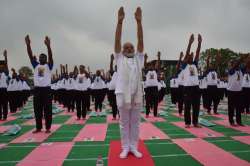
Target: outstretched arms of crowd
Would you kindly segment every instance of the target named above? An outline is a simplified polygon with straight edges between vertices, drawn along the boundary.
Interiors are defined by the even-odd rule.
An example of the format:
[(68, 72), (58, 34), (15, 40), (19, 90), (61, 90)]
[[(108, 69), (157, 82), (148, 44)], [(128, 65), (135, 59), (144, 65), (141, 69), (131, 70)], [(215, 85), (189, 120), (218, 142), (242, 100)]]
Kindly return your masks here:
[(53, 65), (52, 51), (50, 43), (50, 38), (47, 36), (46, 35), (44, 42), (45, 46), (46, 45), (48, 53), (48, 64)]
[(200, 34), (198, 34), (198, 44), (196, 52), (195, 59), (194, 59), (197, 63), (199, 61), (200, 53), (201, 46), (202, 40), (202, 38)]

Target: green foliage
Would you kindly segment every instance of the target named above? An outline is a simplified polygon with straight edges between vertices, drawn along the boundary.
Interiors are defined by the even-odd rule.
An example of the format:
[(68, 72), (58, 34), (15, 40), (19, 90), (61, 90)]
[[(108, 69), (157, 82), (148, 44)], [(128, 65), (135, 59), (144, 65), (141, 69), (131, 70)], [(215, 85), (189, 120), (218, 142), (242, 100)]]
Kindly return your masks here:
[[(219, 64), (218, 65), (218, 74), (223, 77), (227, 76), (226, 75), (226, 72), (228, 68), (229, 63), (230, 61), (239, 57), (239, 54), (233, 51), (228, 48), (224, 49), (220, 49), (221, 51), (221, 60)], [(214, 48), (210, 48), (210, 49), (207, 49), (201, 53), (201, 55), (199, 65), (202, 70), (204, 70), (206, 67), (207, 54), (208, 50), (210, 50), (211, 54), (211, 58), (210, 63), (215, 66), (216, 62), (215, 58), (219, 49)]]

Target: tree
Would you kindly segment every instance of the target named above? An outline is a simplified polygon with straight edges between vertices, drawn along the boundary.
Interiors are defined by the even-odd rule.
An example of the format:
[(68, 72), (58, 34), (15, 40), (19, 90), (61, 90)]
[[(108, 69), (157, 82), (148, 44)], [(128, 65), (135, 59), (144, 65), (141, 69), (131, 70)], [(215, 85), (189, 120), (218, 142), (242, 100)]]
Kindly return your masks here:
[[(230, 61), (239, 57), (239, 54), (228, 48), (224, 49), (220, 49), (221, 53), (221, 61), (218, 67), (218, 74), (222, 77), (223, 77), (227, 76), (227, 72), (229, 64)], [(201, 53), (200, 61), (199, 62), (199, 66), (202, 71), (204, 71), (206, 66), (207, 53), (210, 49), (211, 58), (211, 63), (214, 64), (215, 64), (215, 58), (219, 49), (213, 48), (212, 48), (208, 49), (207, 49)]]

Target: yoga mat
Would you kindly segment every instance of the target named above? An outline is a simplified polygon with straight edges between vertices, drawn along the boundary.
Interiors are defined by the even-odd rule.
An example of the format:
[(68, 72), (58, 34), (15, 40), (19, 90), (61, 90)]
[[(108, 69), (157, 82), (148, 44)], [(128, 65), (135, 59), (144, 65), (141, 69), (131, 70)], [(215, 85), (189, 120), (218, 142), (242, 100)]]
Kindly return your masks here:
[(227, 118), (228, 120), (228, 115), (222, 114), (213, 114), (210, 116), (212, 116), (226, 120)]
[(107, 128), (107, 124), (87, 124), (78, 134), (74, 139), (74, 141), (104, 141), (106, 136)]
[(13, 126), (0, 126), (0, 134), (4, 133), (5, 132)]
[(42, 144), (35, 149), (19, 163), (18, 162), (17, 166), (51, 166), (60, 166), (62, 165), (64, 160), (67, 156), (71, 149), (73, 145), (73, 143), (71, 142), (66, 142), (62, 143), (46, 143)]
[[(36, 125), (35, 119), (31, 119), (31, 120), (26, 121), (23, 123), (21, 124), (24, 125)], [(43, 118), (42, 122), (44, 126), (45, 124), (45, 120)]]
[(120, 160), (119, 155), (121, 152), (121, 145), (120, 141), (112, 141), (110, 144), (109, 154), (108, 161), (108, 166), (154, 166), (154, 162), (144, 143), (142, 142), (144, 141), (139, 141), (139, 145), (138, 147), (139, 151), (143, 154), (143, 157), (139, 159), (136, 158), (131, 154), (130, 153), (127, 159), (121, 159)]
[(235, 127), (230, 125), (228, 121), (229, 120), (219, 120), (217, 121), (213, 121), (216, 123), (220, 125), (222, 125), (226, 127), (234, 129), (242, 132), (250, 134), (250, 126), (239, 126)]
[(231, 138), (233, 138), (233, 139), (241, 142), (246, 144), (250, 145), (250, 136), (235, 136)]
[(61, 126), (59, 125), (52, 125), (51, 128), (51, 133), (48, 134), (44, 132), (45, 131), (39, 133), (33, 134), (32, 131), (30, 131), (24, 134), (19, 137), (18, 137), (12, 141), (10, 142), (13, 143), (26, 143), (30, 142), (28, 143), (33, 142), (42, 142), (46, 139)]
[(118, 115), (116, 119), (117, 120), (111, 120), (113, 119), (113, 115), (107, 115), (107, 123), (119, 123), (119, 120)]
[(90, 116), (86, 116), (86, 120), (81, 119), (79, 120), (78, 121), (76, 116), (72, 116), (70, 119), (65, 122), (65, 124), (81, 124), (81, 125), (85, 124), (85, 123), (89, 117)]
[(214, 137), (221, 137), (225, 135), (222, 134), (217, 132), (205, 127), (199, 128), (195, 128), (193, 127), (189, 128), (185, 128), (185, 123), (183, 122), (172, 122), (172, 124), (173, 124), (181, 128), (182, 128), (187, 131), (191, 133), (197, 137), (201, 138)]
[(194, 138), (190, 139), (174, 139), (173, 142), (175, 143), (183, 149), (194, 158), (204, 165), (207, 166), (238, 166), (236, 165), (245, 166), (249, 166), (250, 164), (250, 163), (247, 162), (238, 158), (230, 153), (225, 151), (218, 147), (199, 138)]
[(146, 114), (141, 114), (141, 117), (142, 115), (144, 119), (149, 122), (165, 122), (166, 120), (161, 117), (154, 117), (154, 116), (150, 114), (148, 118), (146, 118)]
[(0, 121), (0, 125), (11, 121), (16, 119), (18, 118), (14, 116), (10, 116), (4, 121)]
[(152, 124), (150, 123), (141, 123), (140, 126), (139, 135), (140, 139), (144, 140), (159, 139), (169, 139), (169, 137), (163, 132)]

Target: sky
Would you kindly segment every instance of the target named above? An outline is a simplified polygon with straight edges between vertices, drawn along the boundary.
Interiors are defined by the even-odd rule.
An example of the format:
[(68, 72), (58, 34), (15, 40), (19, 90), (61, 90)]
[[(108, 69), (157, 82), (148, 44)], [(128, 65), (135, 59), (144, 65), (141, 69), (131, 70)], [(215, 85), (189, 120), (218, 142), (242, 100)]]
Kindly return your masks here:
[[(108, 69), (109, 66), (110, 56), (114, 49), (114, 37), (117, 19), (117, 12), (120, 6), (123, 6), (125, 10), (125, 21), (124, 19), (122, 42), (130, 41), (136, 45), (136, 26), (134, 16), (134, 12), (139, 5), (142, 8), (145, 51), (149, 55), (149, 60), (155, 59), (157, 51), (161, 51), (162, 55), (162, 59), (173, 60), (178, 59), (180, 51), (185, 51), (189, 37), (194, 32), (196, 39), (192, 49), (194, 52), (197, 46), (197, 36), (199, 32), (203, 36), (202, 50), (209, 48), (229, 48), (237, 52), (250, 52), (250, 0), (167, 0), (43, 0), (39, 1), (31, 0), (0, 0), (0, 54), (4, 49), (8, 49), (9, 66), (17, 69), (23, 66), (31, 66), (27, 54), (24, 39), (26, 33), (30, 35), (33, 52), (36, 55), (48, 52), (43, 42), (44, 38), (47, 34), (51, 39), (51, 45), (53, 52), (54, 64), (54, 69), (59, 67), (60, 64), (68, 64), (71, 71), (74, 65), (78, 65), (82, 64), (89, 67), (93, 72), (97, 69)], [(0, 60), (4, 57), (0, 55)]]

